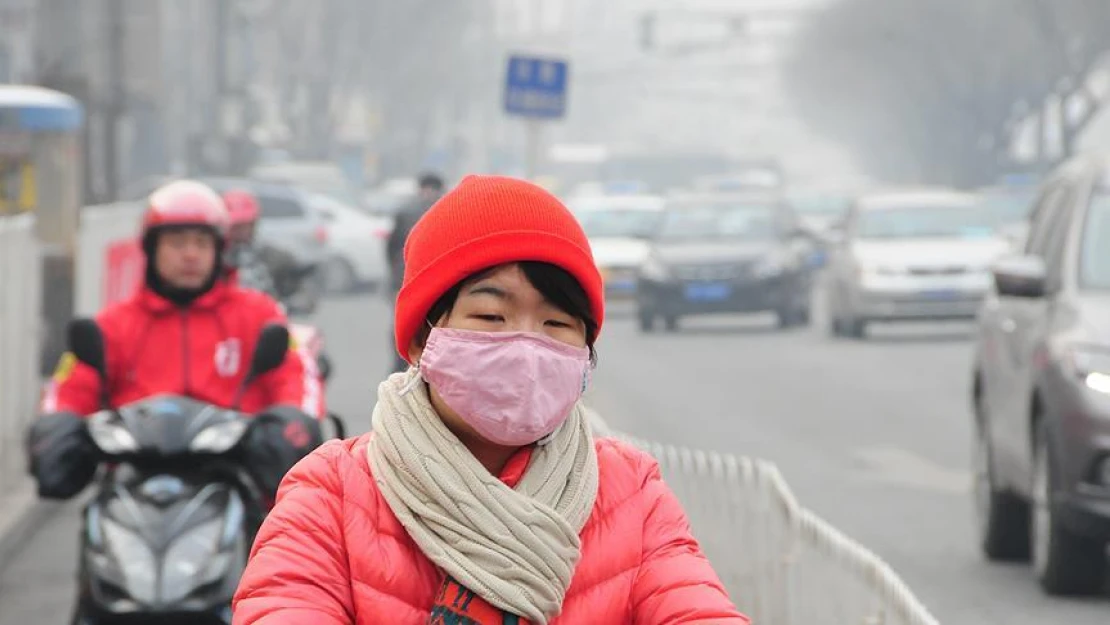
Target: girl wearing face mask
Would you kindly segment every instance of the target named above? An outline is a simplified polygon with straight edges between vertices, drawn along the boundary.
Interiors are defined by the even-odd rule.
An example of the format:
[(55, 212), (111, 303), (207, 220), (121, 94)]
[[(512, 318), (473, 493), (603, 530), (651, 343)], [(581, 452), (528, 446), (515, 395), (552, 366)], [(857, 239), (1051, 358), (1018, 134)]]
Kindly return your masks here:
[(707, 623), (745, 625), (691, 534), (684, 514), (649, 455), (615, 440), (594, 437), (581, 403), (595, 359), (594, 346), (603, 321), (603, 288), (585, 234), (559, 200), (533, 184), (506, 178), (473, 175), (444, 197), (416, 224), (405, 246), (405, 276), (395, 307), (396, 348), (413, 366), (380, 384), (370, 435), (324, 445), (287, 474), (276, 505), (260, 531), (233, 606), (235, 625), (423, 625), (429, 623), (613, 625)]

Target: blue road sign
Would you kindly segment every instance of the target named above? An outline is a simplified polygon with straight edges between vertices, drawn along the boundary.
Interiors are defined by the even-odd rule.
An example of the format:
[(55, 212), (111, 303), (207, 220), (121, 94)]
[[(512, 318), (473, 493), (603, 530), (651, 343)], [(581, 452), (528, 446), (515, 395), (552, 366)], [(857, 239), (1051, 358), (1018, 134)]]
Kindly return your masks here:
[(558, 59), (518, 56), (513, 56), (508, 59), (504, 95), (504, 108), (507, 114), (536, 119), (559, 119), (565, 116), (569, 73), (569, 65), (567, 61)]

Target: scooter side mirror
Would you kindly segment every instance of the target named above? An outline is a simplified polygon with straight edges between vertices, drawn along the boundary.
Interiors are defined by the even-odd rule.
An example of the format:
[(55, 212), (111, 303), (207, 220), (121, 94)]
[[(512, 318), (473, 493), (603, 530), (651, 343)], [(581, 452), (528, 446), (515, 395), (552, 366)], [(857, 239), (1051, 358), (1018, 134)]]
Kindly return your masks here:
[(95, 320), (87, 318), (76, 318), (69, 323), (67, 329), (67, 347), (77, 360), (91, 367), (102, 375), (106, 373), (106, 361), (103, 335)]
[(263, 327), (256, 343), (247, 374), (236, 395), (233, 407), (238, 409), (245, 391), (248, 386), (260, 376), (276, 369), (282, 365), (289, 350), (290, 342), (290, 336), (288, 328), (282, 324), (271, 323)]
[(287, 327), (279, 324), (268, 324), (262, 329), (255, 347), (247, 378), (252, 379), (276, 369), (283, 363), (290, 346), (290, 335)]
[(95, 320), (88, 318), (77, 318), (70, 321), (67, 327), (67, 348), (76, 360), (87, 365), (95, 370), (100, 380), (101, 406), (106, 408), (109, 404), (108, 389), (108, 378), (105, 343), (102, 331)]

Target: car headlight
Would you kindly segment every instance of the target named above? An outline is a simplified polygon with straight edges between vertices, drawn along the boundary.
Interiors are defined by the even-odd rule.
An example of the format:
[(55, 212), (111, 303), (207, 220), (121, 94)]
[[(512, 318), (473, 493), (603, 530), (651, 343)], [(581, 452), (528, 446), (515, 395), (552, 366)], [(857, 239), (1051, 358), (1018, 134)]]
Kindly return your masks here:
[(134, 437), (123, 424), (115, 420), (113, 413), (106, 411), (102, 411), (93, 415), (88, 422), (88, 431), (95, 444), (106, 454), (112, 455), (136, 451), (140, 448)]
[(153, 553), (138, 535), (116, 522), (109, 519), (102, 519), (103, 531), (109, 551), (113, 557), (117, 566), (121, 569), (127, 590), (133, 599), (146, 604), (153, 604), (156, 600), (157, 561)]
[(191, 451), (199, 453), (223, 453), (229, 450), (239, 442), (248, 428), (248, 422), (242, 419), (236, 419), (210, 426), (202, 430), (194, 437), (189, 446)]
[(768, 278), (780, 275), (786, 270), (786, 264), (782, 258), (775, 256), (763, 258), (752, 267), (752, 274), (757, 278)]
[(646, 278), (654, 280), (665, 280), (670, 277), (670, 273), (668, 267), (662, 263), (658, 258), (650, 257), (640, 266), (640, 274)]
[(223, 529), (223, 518), (219, 517), (202, 523), (192, 528), (173, 541), (166, 553), (163, 564), (161, 583), (161, 600), (168, 603), (179, 601), (201, 586), (217, 580), (225, 574), (230, 561), (229, 554), (218, 554), (218, 547)]
[(873, 263), (858, 263), (857, 267), (860, 275), (881, 276), (894, 276), (906, 274), (903, 268), (892, 265)]
[(1086, 345), (1074, 345), (1069, 349), (1070, 363), (1072, 368), (1077, 377), (1082, 380), (1089, 389), (1102, 393), (1110, 394), (1110, 349), (1098, 346)]

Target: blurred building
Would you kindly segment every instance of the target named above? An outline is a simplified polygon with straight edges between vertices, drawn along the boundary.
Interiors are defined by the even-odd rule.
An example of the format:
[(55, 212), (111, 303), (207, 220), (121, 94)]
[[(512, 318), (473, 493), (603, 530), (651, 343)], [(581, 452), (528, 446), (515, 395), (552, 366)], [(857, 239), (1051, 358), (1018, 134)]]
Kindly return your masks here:
[(24, 83), (29, 81), (33, 75), (34, 61), (35, 8), (36, 0), (0, 0), (0, 83)]
[(41, 84), (70, 93), (84, 102), (88, 114), (86, 195), (90, 201), (109, 201), (118, 197), (129, 184), (148, 176), (227, 168), (236, 154), (226, 138), (237, 136), (244, 116), (242, 86), (246, 85), (243, 44), (250, 41), (250, 29), (241, 13), (255, 3), (233, 0), (0, 0), (0, 12), (6, 5), (30, 5), (33, 44), (9, 35), (9, 20), (0, 18), (0, 72), (4, 66), (3, 53), (15, 57), (16, 80)]

